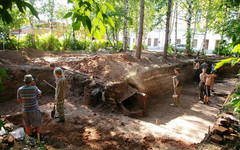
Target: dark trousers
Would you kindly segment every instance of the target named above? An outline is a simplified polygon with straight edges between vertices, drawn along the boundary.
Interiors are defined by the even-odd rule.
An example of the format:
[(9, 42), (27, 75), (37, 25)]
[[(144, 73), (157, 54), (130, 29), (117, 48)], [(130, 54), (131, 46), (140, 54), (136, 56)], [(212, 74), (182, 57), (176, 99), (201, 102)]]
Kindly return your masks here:
[(200, 76), (199, 78), (200, 70), (201, 69), (197, 69), (196, 68), (195, 73), (194, 79), (196, 83), (199, 83), (200, 81)]

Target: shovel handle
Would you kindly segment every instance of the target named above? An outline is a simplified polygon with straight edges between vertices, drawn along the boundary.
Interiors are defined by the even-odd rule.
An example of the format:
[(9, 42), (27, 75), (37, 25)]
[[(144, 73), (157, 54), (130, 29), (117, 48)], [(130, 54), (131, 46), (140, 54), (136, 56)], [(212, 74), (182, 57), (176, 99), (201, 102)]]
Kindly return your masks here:
[(44, 82), (51, 87), (55, 89), (55, 87), (45, 80), (42, 81)]

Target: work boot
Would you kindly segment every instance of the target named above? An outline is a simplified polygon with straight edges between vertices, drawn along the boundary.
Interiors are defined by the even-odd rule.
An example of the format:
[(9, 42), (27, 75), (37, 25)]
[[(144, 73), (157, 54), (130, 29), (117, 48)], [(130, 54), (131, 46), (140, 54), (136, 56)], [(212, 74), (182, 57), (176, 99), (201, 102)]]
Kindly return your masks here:
[(173, 103), (171, 104), (169, 105), (175, 107), (177, 106)]
[(203, 103), (206, 104), (206, 102)]
[(57, 122), (55, 123), (60, 123), (65, 122), (65, 119), (60, 119), (55, 121)]

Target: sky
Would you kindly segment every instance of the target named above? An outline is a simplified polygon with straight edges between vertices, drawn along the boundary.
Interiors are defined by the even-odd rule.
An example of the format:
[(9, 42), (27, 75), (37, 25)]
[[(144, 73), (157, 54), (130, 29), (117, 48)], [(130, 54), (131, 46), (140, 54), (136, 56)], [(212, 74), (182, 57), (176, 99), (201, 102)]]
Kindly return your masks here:
[[(67, 2), (69, 0), (54, 0), (55, 5), (59, 4), (64, 5), (71, 8), (73, 6)], [(40, 14), (39, 15), (40, 20), (48, 20), (48, 17)], [(41, 3), (39, 2), (38, 2), (35, 4), (38, 8), (41, 7)]]

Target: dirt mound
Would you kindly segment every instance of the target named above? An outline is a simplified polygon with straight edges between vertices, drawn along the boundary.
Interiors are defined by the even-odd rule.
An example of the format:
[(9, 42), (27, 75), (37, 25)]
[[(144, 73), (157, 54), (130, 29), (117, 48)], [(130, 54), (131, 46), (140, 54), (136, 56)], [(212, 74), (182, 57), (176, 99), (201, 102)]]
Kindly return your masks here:
[(61, 62), (57, 64), (60, 66), (67, 65), (75, 70), (79, 70), (79, 71), (87, 73), (96, 78), (99, 78), (104, 80), (105, 81), (109, 80), (113, 81), (118, 80), (123, 80), (126, 75), (131, 71), (131, 66), (135, 63), (137, 63), (137, 60), (132, 56), (126, 53), (123, 53), (119, 54), (113, 54), (109, 55), (95, 56), (87, 58), (83, 58), (82, 60), (74, 62)]
[(21, 55), (22, 54), (18, 51), (8, 50), (0, 50), (0, 65), (14, 65), (19, 64), (17, 65), (22, 64), (27, 64), (27, 58), (25, 56)]
[(44, 52), (44, 51), (31, 48), (24, 48), (20, 50), (20, 53), (25, 56), (29, 58), (36, 58), (43, 57), (44, 56), (46, 52)]
[(134, 56), (134, 52), (128, 52), (124, 53), (112, 54), (110, 56), (109, 54), (103, 55), (97, 55), (83, 58), (78, 61), (66, 62), (58, 62), (57, 65), (60, 66), (67, 66), (75, 70), (86, 73), (93, 77), (98, 78), (104, 81), (121, 81), (138, 72), (150, 67), (160, 66), (165, 64), (169, 65), (172, 63), (180, 62), (182, 60), (177, 60), (173, 57), (169, 55), (168, 59), (163, 58), (162, 54), (159, 53), (143, 52), (142, 57), (141, 59), (136, 59)]

